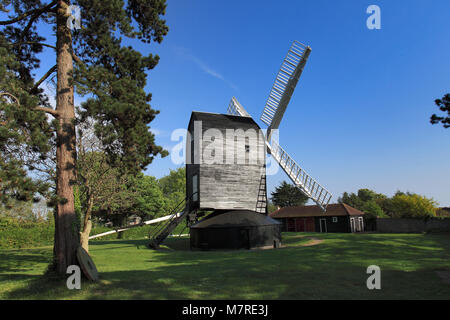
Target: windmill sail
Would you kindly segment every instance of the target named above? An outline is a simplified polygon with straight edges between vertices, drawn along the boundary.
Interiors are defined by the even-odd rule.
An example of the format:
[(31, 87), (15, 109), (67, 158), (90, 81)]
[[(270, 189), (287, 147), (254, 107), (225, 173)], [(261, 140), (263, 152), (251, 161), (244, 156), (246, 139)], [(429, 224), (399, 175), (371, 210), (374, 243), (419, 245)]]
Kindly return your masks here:
[(294, 41), (289, 50), (282, 64), (268, 98), (260, 120), (269, 126), (268, 131), (268, 137), (270, 137), (270, 131), (278, 128), (284, 113), (290, 100), (311, 51), (310, 47), (300, 43), (301, 42)]
[(332, 194), (318, 183), (297, 164), (274, 140), (271, 145), (266, 141), (267, 147), (273, 158), (274, 158), (296, 186), (307, 196), (313, 200), (324, 212), (331, 198)]
[(234, 96), (233, 96), (229, 104), (228, 109), (228, 114), (233, 115), (241, 116), (246, 117), (251, 117), (237, 100)]

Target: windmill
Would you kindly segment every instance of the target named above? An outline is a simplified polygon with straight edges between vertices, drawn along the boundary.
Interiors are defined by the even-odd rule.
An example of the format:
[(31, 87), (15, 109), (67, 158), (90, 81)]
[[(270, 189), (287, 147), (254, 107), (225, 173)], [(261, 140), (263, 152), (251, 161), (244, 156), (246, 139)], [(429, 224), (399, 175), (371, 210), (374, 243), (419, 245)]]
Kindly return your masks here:
[[(198, 249), (278, 247), (281, 242), (280, 223), (261, 213), (267, 213), (266, 154), (270, 154), (300, 191), (310, 198), (325, 212), (332, 194), (310, 176), (272, 137), (272, 133), (279, 128), (281, 121), (311, 52), (310, 47), (294, 40), (287, 54), (276, 77), (260, 119), (268, 127), (265, 136), (259, 126), (234, 96), (230, 101), (227, 114), (218, 114), (206, 112), (192, 112), (188, 128), (188, 138), (186, 142), (186, 200), (179, 206), (185, 208), (179, 213), (175, 214), (151, 236), (150, 247), (157, 248), (184, 218), (190, 221), (195, 221), (197, 211), (209, 210), (214, 212), (201, 221), (190, 226), (190, 234), (191, 248)], [(257, 130), (257, 134), (242, 137), (243, 149), (236, 151), (235, 137), (228, 139), (228, 133), (230, 129), (246, 132)], [(236, 162), (226, 163), (215, 160), (227, 158), (230, 153)], [(252, 156), (257, 156), (257, 161), (251, 163)], [(211, 145), (220, 145), (212, 150)]]
[[(311, 48), (297, 41), (294, 41), (284, 59), (271, 90), (260, 119), (268, 127), (266, 135), (266, 142), (267, 151), (276, 161), (284, 171), (296, 187), (303, 193), (311, 199), (324, 211), (333, 195), (321, 185), (296, 163), (296, 162), (278, 143), (271, 139), (273, 130), (278, 129), (281, 121), (311, 52)], [(245, 117), (251, 117), (248, 113), (238, 101), (235, 97), (231, 98), (227, 113)]]

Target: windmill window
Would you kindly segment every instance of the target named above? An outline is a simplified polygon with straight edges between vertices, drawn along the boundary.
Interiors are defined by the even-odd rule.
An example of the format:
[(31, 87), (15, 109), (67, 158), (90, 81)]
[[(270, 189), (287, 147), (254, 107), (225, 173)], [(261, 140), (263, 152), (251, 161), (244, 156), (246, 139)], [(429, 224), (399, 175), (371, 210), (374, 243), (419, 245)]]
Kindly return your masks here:
[(249, 145), (245, 145), (245, 151), (248, 153), (250, 150), (250, 146)]
[(333, 223), (337, 223), (338, 222), (338, 218), (336, 217), (332, 217), (332, 221)]

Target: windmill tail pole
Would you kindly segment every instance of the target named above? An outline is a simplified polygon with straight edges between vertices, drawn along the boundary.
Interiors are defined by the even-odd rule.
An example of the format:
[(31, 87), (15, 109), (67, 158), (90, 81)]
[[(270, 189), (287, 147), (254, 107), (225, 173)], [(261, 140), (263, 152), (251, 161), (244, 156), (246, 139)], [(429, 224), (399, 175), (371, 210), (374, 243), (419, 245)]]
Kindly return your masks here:
[(174, 216), (177, 217), (181, 216), (181, 212), (173, 215), (169, 215), (151, 220), (149, 220), (139, 224), (126, 227), (114, 230), (109, 231), (102, 233), (90, 236), (89, 240), (105, 236), (111, 234), (124, 231), (133, 228), (156, 223), (163, 221), (168, 220), (174, 217)]

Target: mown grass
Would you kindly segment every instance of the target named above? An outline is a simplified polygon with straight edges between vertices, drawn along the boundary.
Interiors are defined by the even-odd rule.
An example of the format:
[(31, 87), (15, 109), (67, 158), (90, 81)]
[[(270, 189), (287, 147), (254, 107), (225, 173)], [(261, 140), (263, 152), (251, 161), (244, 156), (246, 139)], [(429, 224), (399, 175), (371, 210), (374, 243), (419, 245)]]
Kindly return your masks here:
[[(51, 258), (51, 247), (0, 250), (0, 299), (450, 299), (450, 286), (436, 275), (437, 270), (450, 270), (450, 235), (422, 234), (350, 234), (284, 233), (283, 239), (284, 248), (274, 250), (204, 251), (190, 251), (188, 238), (168, 239), (164, 249), (157, 251), (146, 248), (147, 240), (116, 240), (91, 242), (90, 253), (100, 273), (100, 281), (94, 284), (84, 279), (81, 290), (67, 290), (64, 280), (55, 280), (42, 276)], [(373, 263), (381, 268), (381, 290), (368, 290), (366, 286), (366, 268)], [(310, 240), (310, 236), (324, 241), (316, 246), (302, 246)]]

